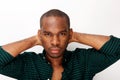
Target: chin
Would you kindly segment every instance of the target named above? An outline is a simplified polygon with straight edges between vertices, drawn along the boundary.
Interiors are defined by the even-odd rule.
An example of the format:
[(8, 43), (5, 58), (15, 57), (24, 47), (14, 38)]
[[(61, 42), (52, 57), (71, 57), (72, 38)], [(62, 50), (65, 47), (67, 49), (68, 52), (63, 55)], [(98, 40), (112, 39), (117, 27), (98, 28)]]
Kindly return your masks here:
[(63, 56), (62, 54), (60, 55), (48, 55), (52, 58), (59, 58)]

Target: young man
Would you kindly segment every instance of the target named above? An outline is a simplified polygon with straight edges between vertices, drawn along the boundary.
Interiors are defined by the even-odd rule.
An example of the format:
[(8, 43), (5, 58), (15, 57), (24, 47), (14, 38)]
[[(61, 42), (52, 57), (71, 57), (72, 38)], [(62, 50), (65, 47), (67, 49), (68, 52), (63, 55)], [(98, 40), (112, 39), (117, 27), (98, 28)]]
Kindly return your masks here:
[[(67, 14), (61, 11), (56, 9), (53, 9), (43, 14), (40, 20), (40, 25), (41, 29), (39, 30), (37, 35), (31, 37), (26, 39), (11, 43), (1, 46), (0, 51), (0, 73), (8, 76), (13, 77), (19, 80), (92, 80), (93, 76), (97, 73), (108, 67), (120, 58), (120, 39), (112, 36), (96, 35), (73, 32), (70, 28), (70, 22), (69, 18)], [(71, 42), (76, 42), (88, 45), (94, 48), (89, 49), (82, 49), (78, 48), (74, 51), (67, 51), (66, 49), (67, 45)], [(19, 54), (22, 52), (36, 45), (40, 45), (44, 47), (44, 50), (42, 54), (37, 54), (33, 52), (24, 52), (23, 54)]]

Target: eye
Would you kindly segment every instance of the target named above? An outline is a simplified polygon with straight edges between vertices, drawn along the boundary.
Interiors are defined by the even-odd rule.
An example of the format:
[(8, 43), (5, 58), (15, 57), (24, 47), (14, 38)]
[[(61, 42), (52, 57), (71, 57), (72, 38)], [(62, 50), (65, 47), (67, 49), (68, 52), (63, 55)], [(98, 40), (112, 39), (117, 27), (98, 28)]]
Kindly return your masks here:
[(45, 36), (51, 36), (51, 34), (49, 33), (44, 33)]
[(63, 36), (67, 35), (67, 33), (65, 32), (61, 32), (60, 35)]

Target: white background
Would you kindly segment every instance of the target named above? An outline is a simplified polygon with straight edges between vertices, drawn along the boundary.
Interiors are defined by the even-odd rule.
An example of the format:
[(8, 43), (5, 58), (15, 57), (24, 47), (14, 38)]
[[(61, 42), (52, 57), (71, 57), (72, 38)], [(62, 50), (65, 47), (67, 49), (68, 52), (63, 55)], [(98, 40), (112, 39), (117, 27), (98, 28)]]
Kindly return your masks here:
[[(1, 45), (18, 40), (37, 34), (37, 30), (39, 29), (39, 21), (40, 17), (42, 14), (50, 9), (55, 8), (59, 9), (65, 12), (70, 16), (71, 20), (71, 26), (73, 29), (75, 31), (87, 33), (97, 34), (112, 35), (119, 37), (120, 37), (120, 31), (119, 33), (120, 27), (120, 0), (70, 0), (72, 1), (68, 0), (0, 0), (0, 45)], [(117, 61), (116, 63), (112, 65), (108, 68), (101, 72), (96, 75), (93, 80), (120, 80), (120, 61)], [(80, 45), (76, 43), (71, 43), (68, 47), (69, 50), (72, 50), (76, 48), (77, 47), (83, 47), (87, 48), (89, 46)], [(43, 48), (39, 46), (27, 50), (30, 51), (41, 52)], [(0, 80), (7, 80), (9, 79), (2, 76), (0, 76)]]

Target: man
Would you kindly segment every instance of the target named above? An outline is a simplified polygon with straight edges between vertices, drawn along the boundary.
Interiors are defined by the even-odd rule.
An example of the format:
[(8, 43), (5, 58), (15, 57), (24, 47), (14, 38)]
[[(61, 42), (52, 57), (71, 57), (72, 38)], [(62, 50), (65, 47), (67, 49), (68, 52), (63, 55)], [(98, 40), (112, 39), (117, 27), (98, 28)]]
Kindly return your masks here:
[[(93, 76), (97, 73), (108, 67), (120, 58), (120, 39), (112, 36), (96, 35), (73, 32), (71, 28), (70, 27), (70, 22), (69, 18), (67, 14), (61, 11), (56, 9), (52, 9), (43, 14), (40, 20), (40, 30), (38, 30), (38, 34), (29, 38), (15, 42), (11, 43), (1, 46), (0, 51), (0, 73), (8, 76), (13, 77), (19, 80), (92, 80)], [(78, 48), (74, 51), (67, 51), (66, 49), (67, 45), (71, 42), (76, 42), (85, 44), (90, 46), (94, 48), (88, 49), (82, 49)], [(44, 50), (42, 54), (37, 54), (33, 52), (24, 52), (23, 54), (19, 54), (22, 52), (36, 45), (40, 45), (44, 47)]]

